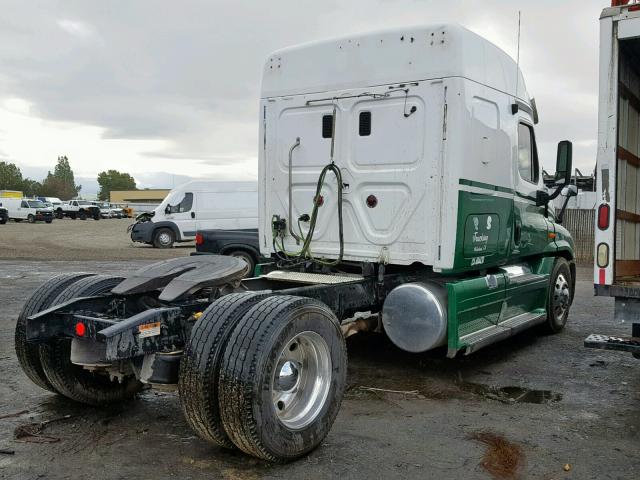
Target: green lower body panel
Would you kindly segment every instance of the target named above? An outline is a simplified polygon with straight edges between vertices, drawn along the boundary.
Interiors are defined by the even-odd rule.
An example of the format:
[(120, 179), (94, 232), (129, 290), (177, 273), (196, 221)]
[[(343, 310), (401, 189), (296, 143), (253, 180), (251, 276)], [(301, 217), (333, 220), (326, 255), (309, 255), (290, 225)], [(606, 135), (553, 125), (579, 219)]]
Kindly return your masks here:
[(497, 269), (483, 276), (461, 279), (447, 283), (448, 301), (448, 356), (453, 358), (460, 350), (468, 354), (490, 344), (508, 337), (524, 329), (545, 321), (549, 279), (555, 259), (551, 257), (543, 257), (535, 260)]

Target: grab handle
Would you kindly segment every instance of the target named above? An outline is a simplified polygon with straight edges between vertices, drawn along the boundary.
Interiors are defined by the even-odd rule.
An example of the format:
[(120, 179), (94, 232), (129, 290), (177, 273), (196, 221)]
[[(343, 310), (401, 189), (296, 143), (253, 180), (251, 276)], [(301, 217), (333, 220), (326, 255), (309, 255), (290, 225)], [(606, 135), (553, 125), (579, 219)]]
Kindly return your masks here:
[(292, 224), (293, 226), (292, 219), (292, 164), (293, 152), (296, 148), (300, 146), (300, 137), (297, 137), (295, 143), (291, 147), (289, 151), (289, 157), (288, 172), (289, 176), (288, 193), (288, 226), (289, 232), (299, 245), (301, 238), (293, 232)]

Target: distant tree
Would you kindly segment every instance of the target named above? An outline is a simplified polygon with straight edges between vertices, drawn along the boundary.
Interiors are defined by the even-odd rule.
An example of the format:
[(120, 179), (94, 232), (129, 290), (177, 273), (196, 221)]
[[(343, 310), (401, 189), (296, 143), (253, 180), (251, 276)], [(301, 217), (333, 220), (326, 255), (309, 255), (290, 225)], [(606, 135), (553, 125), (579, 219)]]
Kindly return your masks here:
[(100, 190), (98, 194), (98, 199), (105, 201), (109, 200), (110, 192), (116, 190), (137, 190), (135, 179), (130, 174), (111, 169), (111, 170), (98, 173), (97, 181), (100, 186)]
[(66, 156), (59, 156), (53, 174), (49, 171), (46, 178), (42, 181), (41, 195), (46, 196), (57, 197), (63, 200), (68, 200), (77, 196), (81, 189), (81, 185), (76, 185), (73, 172)]
[(23, 179), (22, 174), (19, 168), (15, 164), (6, 162), (2, 161), (4, 162), (0, 162), (0, 190), (21, 190), (23, 183)]
[(22, 191), (25, 196), (29, 197), (40, 196), (42, 187), (41, 183), (31, 179), (25, 178), (22, 182), (20, 190)]

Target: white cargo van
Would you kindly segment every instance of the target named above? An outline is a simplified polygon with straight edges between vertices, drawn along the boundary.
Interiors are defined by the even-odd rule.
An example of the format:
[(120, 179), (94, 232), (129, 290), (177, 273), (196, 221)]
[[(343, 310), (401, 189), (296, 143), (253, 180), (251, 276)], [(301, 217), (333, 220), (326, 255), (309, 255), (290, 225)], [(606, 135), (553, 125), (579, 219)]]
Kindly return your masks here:
[(170, 248), (174, 243), (195, 240), (196, 230), (211, 229), (222, 229), (227, 230), (253, 228), (258, 227), (258, 195), (256, 182), (191, 181), (174, 188), (158, 207), (152, 213), (142, 213), (131, 229), (132, 241), (150, 244), (158, 248)]
[(29, 223), (33, 223), (37, 221), (44, 221), (47, 223), (51, 223), (53, 219), (53, 215), (52, 210), (44, 205), (44, 203), (39, 200), (22, 198), (0, 198), (0, 206), (7, 209), (8, 213), (8, 218), (19, 222), (26, 219)]

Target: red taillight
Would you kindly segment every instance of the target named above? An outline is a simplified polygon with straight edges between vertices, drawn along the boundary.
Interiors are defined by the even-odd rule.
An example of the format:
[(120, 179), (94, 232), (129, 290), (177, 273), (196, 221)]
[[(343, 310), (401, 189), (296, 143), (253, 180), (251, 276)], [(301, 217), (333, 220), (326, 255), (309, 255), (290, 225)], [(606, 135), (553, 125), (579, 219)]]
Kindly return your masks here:
[(320, 207), (323, 206), (324, 202), (324, 197), (321, 195), (320, 195), (314, 199), (316, 204)]
[(75, 324), (75, 333), (77, 336), (82, 337), (84, 336), (86, 332), (86, 328), (84, 324), (85, 323), (79, 322)]
[(598, 228), (602, 230), (606, 230), (609, 226), (610, 220), (610, 206), (607, 204), (602, 204), (598, 209), (598, 215), (597, 222)]
[(201, 233), (196, 233), (195, 241), (196, 245), (201, 245), (205, 242), (204, 241), (203, 237)]
[(639, 11), (640, 9), (640, 5), (631, 5), (633, 6), (629, 6), (628, 11), (630, 12)]

